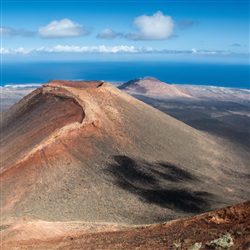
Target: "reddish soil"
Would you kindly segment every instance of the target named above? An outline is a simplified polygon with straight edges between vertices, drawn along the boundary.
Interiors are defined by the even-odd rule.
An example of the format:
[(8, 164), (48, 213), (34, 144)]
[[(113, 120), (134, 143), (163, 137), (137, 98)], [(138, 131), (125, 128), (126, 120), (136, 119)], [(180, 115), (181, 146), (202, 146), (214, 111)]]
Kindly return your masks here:
[[(187, 249), (200, 241), (202, 245), (199, 249), (216, 249), (205, 245), (207, 243), (229, 233), (234, 244), (228, 249), (233, 250), (246, 250), (250, 248), (250, 201), (235, 205), (212, 212), (207, 213), (190, 219), (176, 220), (171, 222), (140, 227), (124, 230), (128, 226), (122, 225), (102, 224), (104, 225), (77, 223), (65, 223), (25, 222), (21, 222), (22, 226), (19, 225), (11, 226), (3, 232), (5, 239), (2, 243), (3, 249), (58, 249), (63, 250), (72, 249)], [(19, 233), (23, 233), (19, 237), (15, 236)], [(123, 231), (118, 230), (124, 226)], [(175, 244), (180, 245), (177, 248)]]
[[(67, 239), (65, 244), (66, 245), (58, 249), (139, 249), (187, 249), (197, 242), (202, 242), (202, 249), (216, 249), (212, 247), (210, 248), (205, 244), (213, 240), (218, 238), (227, 233), (231, 235), (234, 245), (230, 247), (230, 250), (245, 250), (250, 249), (250, 202), (248, 202), (232, 206), (189, 219), (179, 220), (164, 224), (141, 227), (126, 231), (118, 232), (109, 232), (81, 236), (75, 239)], [(174, 244), (178, 243), (180, 247), (175, 247)]]
[(43, 86), (49, 85), (52, 86), (59, 86), (70, 87), (80, 89), (92, 88), (96, 88), (104, 82), (102, 81), (96, 81), (92, 80), (88, 81), (81, 81), (59, 80), (53, 80)]

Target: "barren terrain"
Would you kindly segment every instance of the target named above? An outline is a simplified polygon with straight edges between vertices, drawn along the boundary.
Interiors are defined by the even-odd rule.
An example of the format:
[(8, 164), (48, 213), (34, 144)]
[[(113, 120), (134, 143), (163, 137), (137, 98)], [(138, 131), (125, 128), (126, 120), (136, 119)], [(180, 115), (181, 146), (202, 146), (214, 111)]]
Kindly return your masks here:
[[(151, 247), (150, 242), (144, 240), (152, 234), (152, 244), (160, 248), (169, 246), (158, 242), (157, 238), (163, 240), (163, 225), (152, 226), (156, 234), (154, 238), (151, 227), (135, 229), (131, 231), (126, 230), (137, 225), (159, 223), (192, 216), (240, 202), (248, 200), (250, 196), (247, 186), (249, 179), (249, 156), (247, 141), (243, 138), (235, 143), (227, 138), (216, 137), (212, 130), (207, 132), (203, 129), (198, 130), (159, 111), (123, 92), (108, 83), (100, 81), (77, 82), (65, 81), (52, 81), (35, 90), (2, 114), (1, 129), (1, 173), (0, 177), (2, 198), (1, 207), (1, 240), (5, 247), (24, 249), (28, 246), (33, 249), (67, 249), (83, 245), (85, 249), (101, 249), (110, 247), (119, 248)], [(240, 220), (239, 224), (245, 225), (248, 203), (244, 203), (239, 213), (232, 212), (236, 222)], [(219, 228), (217, 233), (205, 236), (201, 239), (194, 233), (187, 246), (193, 244), (197, 240), (204, 242), (218, 236)], [(144, 95), (138, 97), (154, 106), (161, 104), (157, 99)], [(179, 225), (167, 238), (167, 244), (179, 243), (176, 238), (170, 238), (180, 229)], [(112, 234), (106, 231), (125, 230), (113, 235), (117, 241), (112, 242)], [(222, 223), (222, 233), (226, 233), (230, 229)], [(143, 235), (140, 241), (133, 233)], [(165, 101), (158, 109), (164, 110)], [(242, 238), (247, 233), (241, 228)], [(237, 237), (233, 235), (237, 247)], [(197, 229), (203, 225), (198, 223)], [(165, 226), (171, 227), (172, 222)]]
[(3, 239), (2, 247), (5, 249), (37, 249), (35, 250), (54, 249), (60, 250), (67, 249), (111, 249), (165, 249), (169, 250), (186, 249), (192, 250), (203, 249), (220, 249), (245, 250), (250, 248), (250, 202), (235, 205), (204, 214), (190, 219), (175, 220), (167, 223), (139, 226), (108, 224), (101, 225), (93, 223), (67, 222), (63, 223), (57, 222), (30, 221), (25, 218), (15, 224), (6, 225), (2, 235)]

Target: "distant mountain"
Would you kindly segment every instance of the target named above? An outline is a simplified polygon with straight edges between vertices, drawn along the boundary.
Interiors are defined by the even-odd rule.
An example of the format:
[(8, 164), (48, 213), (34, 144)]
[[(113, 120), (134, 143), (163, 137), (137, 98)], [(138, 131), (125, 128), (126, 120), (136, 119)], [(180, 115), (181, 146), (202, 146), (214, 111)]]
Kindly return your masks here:
[(249, 199), (250, 194), (247, 188), (249, 173), (248, 167), (239, 155), (207, 135), (157, 110), (121, 91), (110, 84), (100, 81), (84, 81), (75, 82), (54, 80), (40, 87), (15, 104), (1, 116), (1, 170), (0, 174), (1, 192), (1, 228), (8, 231), (10, 224), (30, 219), (29, 226), (35, 230), (37, 223), (46, 227), (46, 221), (55, 222), (52, 228), (60, 227), (59, 231), (81, 222), (90, 223), (94, 228), (95, 223), (114, 223), (144, 224), (161, 222), (190, 216)]
[(178, 87), (178, 85), (171, 85), (164, 82), (162, 82), (155, 78), (151, 77), (146, 77), (142, 79), (134, 79), (124, 83), (118, 88), (122, 90), (132, 94), (139, 94), (162, 97), (160, 96), (177, 97), (181, 97), (192, 98), (191, 96), (187, 94)]
[(224, 101), (249, 102), (250, 90), (246, 89), (242, 89), (221, 87), (198, 85), (172, 84), (168, 84), (157, 79), (152, 77), (145, 77), (141, 79), (134, 79), (124, 83), (118, 87), (121, 90), (133, 95), (142, 95), (155, 98), (162, 99), (169, 99), (167, 98), (176, 99), (183, 99), (187, 98), (192, 101), (193, 100), (211, 100)]

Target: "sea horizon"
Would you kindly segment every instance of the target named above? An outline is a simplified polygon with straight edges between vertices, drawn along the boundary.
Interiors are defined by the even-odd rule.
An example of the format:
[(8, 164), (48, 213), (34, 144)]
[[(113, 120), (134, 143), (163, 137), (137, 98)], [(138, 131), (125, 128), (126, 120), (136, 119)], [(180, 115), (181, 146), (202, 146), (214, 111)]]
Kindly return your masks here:
[(53, 79), (74, 80), (103, 80), (112, 83), (122, 83), (136, 78), (153, 77), (163, 82), (170, 84), (210, 86), (221, 87), (246, 89), (250, 89), (249, 74), (249, 65), (240, 64), (204, 63), (174, 62), (117, 62), (73, 61), (47, 62), (43, 61), (41, 62), (3, 62), (2, 69), (1, 87), (8, 85), (17, 85), (24, 84), (28, 85), (37, 84), (43, 84)]

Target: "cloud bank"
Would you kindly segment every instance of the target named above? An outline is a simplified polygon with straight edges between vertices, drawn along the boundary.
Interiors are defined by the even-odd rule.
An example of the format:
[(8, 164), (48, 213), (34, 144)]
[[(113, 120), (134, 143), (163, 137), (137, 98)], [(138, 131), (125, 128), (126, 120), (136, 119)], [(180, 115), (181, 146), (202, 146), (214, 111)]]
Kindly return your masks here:
[(47, 25), (39, 28), (38, 30), (38, 34), (42, 37), (47, 38), (58, 38), (75, 37), (87, 35), (91, 32), (87, 29), (87, 28), (66, 18), (59, 21), (55, 21), (57, 20), (51, 22)]
[(139, 51), (133, 46), (128, 46), (124, 45), (118, 46), (107, 46), (103, 45), (99, 46), (71, 46), (65, 45), (67, 46), (61, 45), (56, 45), (58, 46), (50, 47), (44, 47), (36, 49), (36, 51), (40, 52), (68, 53), (136, 53)]
[(0, 54), (5, 55), (14, 55), (21, 54), (26, 55), (24, 54), (29, 54), (35, 50), (31, 49), (25, 49), (21, 47), (17, 49), (12, 49), (0, 48)]
[(231, 53), (228, 51), (203, 51), (199, 50), (199, 51), (195, 49), (190, 50), (192, 51), (192, 54), (197, 55), (219, 55), (217, 54), (226, 55)]
[(226, 55), (232, 53), (228, 51), (210, 51), (202, 50), (204, 51), (194, 49), (188, 50), (179, 50), (155, 49), (151, 47), (139, 47), (123, 45), (115, 46), (107, 46), (103, 45), (99, 46), (85, 46), (63, 45), (58, 45), (51, 47), (43, 47), (32, 49), (23, 49), (25, 48), (12, 49), (0, 48), (0, 54), (5, 55), (16, 55), (20, 54), (25, 55), (31, 54), (46, 53), (93, 53), (102, 54), (109, 53), (107, 54), (127, 53), (134, 54), (138, 53), (143, 54), (181, 54), (204, 55)]
[(5, 87), (0, 87), (0, 88), (4, 89), (2, 88), (15, 89), (31, 88), (36, 88), (41, 86), (43, 84), (37, 83), (31, 83), (29, 84), (10, 84), (3, 86)]
[(48, 53), (109, 53), (113, 54), (120, 53), (138, 53), (144, 51), (150, 50), (152, 48), (136, 48), (133, 46), (122, 45), (120, 46), (107, 46), (103, 45), (99, 46), (82, 46), (56, 45), (58, 46), (48, 47), (42, 47), (34, 49), (23, 49), (25, 48), (11, 49), (1, 48), (0, 50), (0, 54), (5, 55), (16, 55), (21, 54), (25, 55), (29, 54)]

